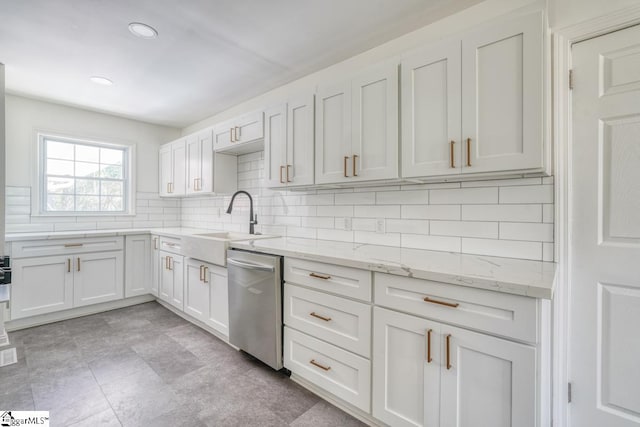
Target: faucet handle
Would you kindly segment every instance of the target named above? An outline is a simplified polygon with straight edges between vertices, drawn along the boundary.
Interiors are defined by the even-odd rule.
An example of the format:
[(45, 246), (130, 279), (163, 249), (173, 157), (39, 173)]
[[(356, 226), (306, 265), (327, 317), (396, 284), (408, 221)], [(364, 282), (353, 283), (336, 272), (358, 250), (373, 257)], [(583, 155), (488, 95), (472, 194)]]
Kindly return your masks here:
[(256, 212), (254, 215), (254, 219), (253, 217), (252, 222), (255, 226), (255, 224), (258, 224), (258, 216)]

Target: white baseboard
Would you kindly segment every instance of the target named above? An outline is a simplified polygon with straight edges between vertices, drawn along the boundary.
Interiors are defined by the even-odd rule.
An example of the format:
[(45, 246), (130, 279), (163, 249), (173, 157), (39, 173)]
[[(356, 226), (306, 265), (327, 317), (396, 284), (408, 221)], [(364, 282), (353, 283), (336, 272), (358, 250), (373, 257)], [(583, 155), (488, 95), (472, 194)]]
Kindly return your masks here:
[(9, 332), (74, 318), (85, 316), (115, 309), (122, 308), (147, 302), (153, 301), (157, 298), (151, 294), (147, 294), (134, 297), (81, 307), (20, 319), (12, 320), (5, 323), (5, 327)]

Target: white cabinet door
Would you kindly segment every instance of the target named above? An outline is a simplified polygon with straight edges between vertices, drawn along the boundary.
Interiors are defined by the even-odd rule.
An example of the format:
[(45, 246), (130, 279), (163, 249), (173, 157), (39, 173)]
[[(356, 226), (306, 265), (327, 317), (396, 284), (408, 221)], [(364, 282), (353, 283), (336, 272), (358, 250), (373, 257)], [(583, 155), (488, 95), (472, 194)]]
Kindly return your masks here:
[(222, 267), (206, 264), (205, 265), (204, 275), (209, 287), (209, 316), (206, 322), (207, 324), (225, 336), (229, 335), (229, 319), (228, 296), (228, 284), (227, 269)]
[(435, 322), (375, 307), (374, 311), (373, 344), (373, 415), (390, 426), (440, 426), (440, 370), (442, 366), (440, 324)]
[(442, 42), (406, 57), (401, 64), (402, 84), (402, 177), (419, 177), (441, 175), (460, 174), (461, 168), (461, 41), (457, 39)]
[(315, 170), (316, 184), (335, 183), (348, 181), (351, 174), (351, 165), (348, 165), (351, 154), (351, 82), (346, 82), (336, 86), (319, 88), (316, 97), (316, 119)]
[(171, 196), (180, 196), (185, 195), (186, 191), (186, 143), (184, 139), (173, 143), (171, 147), (172, 153), (173, 175), (173, 179), (171, 189)]
[(225, 148), (233, 144), (233, 125), (231, 121), (225, 121), (214, 126), (213, 131), (213, 137), (214, 149), (217, 151)]
[(205, 265), (199, 261), (189, 259), (185, 265), (185, 281), (184, 304), (184, 312), (203, 322), (207, 321), (209, 317), (209, 286), (206, 280), (205, 273)]
[(159, 277), (159, 295), (160, 299), (168, 303), (172, 301), (173, 296), (174, 280), (174, 274), (170, 267), (170, 263), (172, 254), (164, 251), (159, 251), (160, 270)]
[(88, 305), (110, 301), (123, 298), (124, 294), (124, 280), (123, 251), (111, 251), (76, 255), (75, 259), (74, 284), (74, 307), (78, 307)]
[(198, 188), (198, 181), (202, 179), (201, 168), (201, 153), (199, 139), (196, 135), (191, 135), (186, 138), (186, 194), (189, 195), (196, 193)]
[[(442, 325), (442, 334), (439, 338), (443, 347), (440, 426), (475, 426), (508, 427), (513, 426), (524, 427), (536, 425), (536, 351), (534, 347), (529, 346), (450, 326)], [(447, 363), (447, 353), (450, 359)]]
[(65, 256), (53, 256), (49, 257), (27, 258), (14, 260), (12, 267), (13, 272), (11, 302), (10, 307), (12, 320), (72, 308), (73, 304), (73, 273), (72, 258)]
[(543, 78), (542, 12), (532, 14), (500, 24), (495, 24), (467, 34), (462, 39), (462, 90), (463, 154), (463, 173), (503, 171), (541, 168), (543, 164)]
[(193, 195), (213, 192), (214, 177), (213, 158), (214, 160), (212, 131), (208, 130), (198, 134), (191, 135), (186, 138), (186, 156), (187, 160), (186, 183), (186, 195)]
[(351, 162), (351, 180), (358, 181), (389, 179), (398, 178), (398, 120), (399, 116), (398, 99), (398, 68), (397, 63), (392, 61), (369, 69), (355, 78), (352, 82), (352, 119)]
[(170, 196), (171, 186), (173, 179), (173, 166), (171, 144), (166, 144), (161, 147), (159, 151), (159, 180), (160, 178), (159, 190), (160, 196)]
[(285, 177), (285, 169), (287, 165), (287, 104), (282, 104), (265, 110), (264, 166), (265, 170), (265, 184), (269, 187), (275, 188), (288, 186)]
[(161, 266), (159, 246), (159, 236), (152, 236), (152, 257), (151, 261), (152, 267), (152, 271), (150, 289), (151, 294), (159, 297), (159, 290)]
[(290, 100), (287, 105), (287, 147), (285, 171), (285, 176), (289, 186), (297, 185), (314, 185), (314, 109), (315, 103), (313, 95), (305, 95)]
[(246, 114), (238, 118), (234, 122), (234, 139), (235, 143), (246, 143), (258, 140), (264, 138), (264, 116), (262, 111)]
[(184, 257), (175, 254), (170, 256), (169, 266), (173, 281), (173, 288), (170, 303), (180, 310), (184, 312)]
[(152, 251), (151, 244), (151, 238), (147, 235), (129, 235), (125, 237), (125, 297), (129, 297), (151, 293), (151, 284), (153, 279), (152, 268), (152, 255), (155, 255), (155, 251)]

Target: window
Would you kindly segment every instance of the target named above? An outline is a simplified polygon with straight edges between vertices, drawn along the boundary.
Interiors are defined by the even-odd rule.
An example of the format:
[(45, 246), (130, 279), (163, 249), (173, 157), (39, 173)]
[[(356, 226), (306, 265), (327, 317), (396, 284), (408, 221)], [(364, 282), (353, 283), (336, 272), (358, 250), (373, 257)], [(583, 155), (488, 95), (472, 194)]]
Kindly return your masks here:
[(40, 195), (40, 211), (44, 214), (129, 214), (129, 196), (131, 192), (129, 175), (130, 147), (126, 146), (77, 140), (59, 137), (40, 135)]

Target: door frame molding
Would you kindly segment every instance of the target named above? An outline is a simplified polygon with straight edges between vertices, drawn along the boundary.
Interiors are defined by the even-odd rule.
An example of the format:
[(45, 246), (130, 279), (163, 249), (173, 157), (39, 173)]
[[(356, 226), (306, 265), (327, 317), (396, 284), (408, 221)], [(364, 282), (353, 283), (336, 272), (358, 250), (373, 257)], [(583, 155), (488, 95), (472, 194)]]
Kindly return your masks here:
[(582, 22), (558, 29), (552, 29), (552, 79), (554, 88), (552, 102), (552, 115), (554, 122), (552, 132), (555, 156), (554, 162), (555, 178), (555, 260), (558, 264), (553, 304), (553, 337), (552, 364), (553, 368), (552, 387), (552, 418), (555, 426), (570, 426), (570, 412), (567, 400), (569, 376), (568, 366), (570, 350), (569, 341), (570, 298), (571, 294), (570, 235), (569, 220), (572, 214), (569, 198), (571, 189), (569, 184), (572, 171), (571, 159), (572, 153), (572, 131), (571, 91), (569, 87), (569, 71), (572, 67), (571, 48), (572, 44), (632, 26), (640, 23), (640, 5), (634, 5)]

